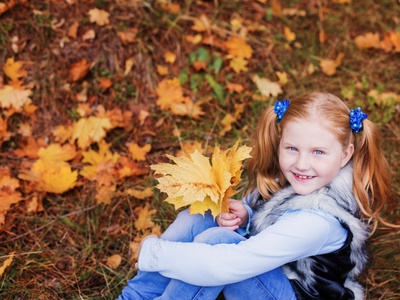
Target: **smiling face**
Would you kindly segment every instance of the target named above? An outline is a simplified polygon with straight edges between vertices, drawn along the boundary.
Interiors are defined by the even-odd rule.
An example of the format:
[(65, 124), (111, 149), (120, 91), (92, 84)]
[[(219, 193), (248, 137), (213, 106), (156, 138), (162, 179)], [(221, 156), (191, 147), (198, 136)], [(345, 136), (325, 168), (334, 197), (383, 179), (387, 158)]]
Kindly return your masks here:
[(324, 186), (332, 181), (342, 167), (345, 166), (350, 159), (354, 151), (354, 146), (351, 144), (344, 148), (332, 131), (328, 129), (329, 122), (313, 121), (298, 119), (296, 120), (287, 122), (283, 130), (279, 146), (279, 161), (280, 167), (286, 179), (291, 185), (296, 193), (303, 195), (308, 194)]

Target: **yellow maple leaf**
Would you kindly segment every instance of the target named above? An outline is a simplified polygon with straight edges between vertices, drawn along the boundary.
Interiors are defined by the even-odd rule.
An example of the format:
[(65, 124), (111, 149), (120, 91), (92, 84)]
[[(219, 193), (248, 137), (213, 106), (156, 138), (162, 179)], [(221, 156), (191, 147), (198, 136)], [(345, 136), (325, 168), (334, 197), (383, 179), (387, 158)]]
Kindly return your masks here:
[(157, 187), (160, 191), (168, 194), (167, 202), (172, 203), (178, 208), (182, 206), (191, 205), (190, 212), (203, 214), (206, 210), (210, 209), (215, 217), (218, 213), (228, 211), (227, 197), (234, 195), (233, 184), (236, 185), (240, 176), (240, 170), (241, 162), (245, 159), (250, 157), (251, 148), (244, 146), (238, 148), (239, 140), (232, 148), (222, 152), (219, 147), (216, 147), (212, 156), (212, 166), (209, 159), (196, 150), (190, 155), (190, 158), (184, 156), (178, 157), (167, 155), (175, 164), (161, 163), (150, 167), (156, 172), (154, 173), (164, 175), (159, 180)]
[(63, 143), (70, 140), (73, 134), (73, 126), (65, 126), (59, 125), (61, 126), (58, 126), (53, 130), (54, 140), (62, 144)]
[(61, 194), (71, 189), (75, 186), (78, 174), (78, 171), (72, 171), (70, 166), (67, 163), (60, 161), (57, 162), (38, 159), (32, 166), (30, 170), (26, 171), (22, 170), (18, 177), (21, 179), (33, 182), (37, 184), (36, 190)]
[(221, 136), (226, 135), (224, 134), (232, 129), (232, 123), (236, 121), (236, 120), (230, 113), (226, 114), (224, 118), (221, 121), (222, 126), (223, 124), (223, 129), (221, 130), (220, 135)]
[(99, 149), (97, 152), (91, 149), (82, 153), (83, 157), (82, 162), (85, 164), (80, 172), (80, 175), (88, 179), (93, 181), (97, 181), (100, 185), (111, 186), (117, 179), (117, 172), (115, 166), (120, 156), (118, 153), (113, 153), (109, 150), (110, 144), (108, 144), (103, 140), (99, 142)]
[(174, 52), (168, 51), (164, 54), (164, 56), (165, 62), (173, 64), (175, 62), (176, 58), (176, 54), (172, 53)]
[(50, 144), (48, 147), (39, 149), (38, 154), (39, 158), (46, 162), (65, 162), (73, 159), (76, 155), (76, 150), (74, 146), (67, 144), (62, 146), (59, 144), (53, 143), (55, 144)]
[(100, 118), (92, 116), (86, 118), (82, 118), (74, 124), (73, 128), (73, 132), (71, 142), (77, 141), (79, 148), (86, 149), (91, 143), (96, 142), (100, 142), (106, 135), (106, 130), (111, 129), (112, 125), (108, 118)]
[(99, 9), (95, 8), (90, 10), (89, 9), (88, 16), (89, 14), (89, 19), (91, 23), (95, 23), (100, 26), (103, 26), (110, 23), (109, 19), (109, 15), (111, 15), (106, 11)]
[(241, 57), (233, 57), (230, 61), (229, 67), (230, 66), (236, 73), (240, 73), (240, 71), (246, 71), (247, 69), (246, 65), (248, 64), (248, 61)]
[[(12, 262), (14, 257), (14, 252), (12, 252), (7, 256), (9, 256), (3, 263), (0, 267), (0, 278), (1, 278), (4, 272), (9, 265), (11, 265)], [(2, 4), (1, 2), (0, 5)], [(1, 15), (1, 10), (0, 13)]]
[(148, 187), (143, 190), (131, 189), (130, 189), (126, 191), (126, 194), (132, 196), (137, 199), (141, 199), (141, 200), (152, 197), (154, 193), (153, 190), (153, 188)]
[(252, 49), (243, 38), (235, 37), (231, 37), (233, 38), (225, 42), (225, 45), (228, 50), (229, 57), (247, 58), (247, 59), (252, 57), (252, 53), (253, 51)]
[(271, 95), (275, 97), (282, 92), (281, 86), (277, 83), (269, 80), (265, 78), (261, 78), (257, 75), (254, 75), (252, 79), (257, 86), (263, 96), (264, 94), (268, 99)]
[(23, 62), (20, 61), (16, 62), (15, 63), (14, 58), (8, 58), (3, 68), (3, 69), (5, 73), (13, 82), (17, 82), (19, 78), (28, 76), (27, 75), (27, 71), (23, 69), (22, 70)]
[(27, 88), (26, 90), (24, 86), (6, 85), (4, 87), (0, 89), (0, 106), (3, 108), (13, 108), (18, 112), (20, 112), (25, 104), (29, 104), (31, 101), (30, 96), (32, 95), (32, 91), (28, 89)]
[(172, 102), (170, 106), (170, 108), (171, 112), (177, 115), (186, 115), (191, 117), (195, 119), (197, 119), (205, 113), (203, 112), (199, 102), (194, 103), (189, 97), (183, 97), (185, 98), (181, 98), (182, 102)]

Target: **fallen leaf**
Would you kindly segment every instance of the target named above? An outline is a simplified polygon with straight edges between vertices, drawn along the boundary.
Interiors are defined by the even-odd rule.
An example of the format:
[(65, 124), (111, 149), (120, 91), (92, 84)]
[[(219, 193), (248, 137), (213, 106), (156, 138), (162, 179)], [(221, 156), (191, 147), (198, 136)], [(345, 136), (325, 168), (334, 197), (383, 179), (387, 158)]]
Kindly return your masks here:
[(18, 179), (10, 177), (9, 170), (8, 168), (1, 168), (0, 171), (0, 227), (5, 221), (5, 215), (11, 206), (11, 205), (16, 203), (22, 200), (22, 194), (16, 190), (20, 187)]
[(254, 75), (252, 79), (260, 91), (262, 95), (266, 96), (268, 99), (271, 95), (275, 97), (282, 92), (281, 86), (279, 84), (275, 82), (271, 82), (271, 81), (265, 78), (261, 78), (257, 75)]
[(168, 67), (160, 65), (157, 65), (157, 71), (159, 75), (168, 75)]
[(15, 62), (13, 58), (8, 58), (3, 68), (4, 73), (12, 80), (10, 81), (17, 82), (19, 78), (23, 78), (27, 76), (27, 71), (23, 69), (22, 70), (23, 64), (23, 62), (19, 61)]
[(134, 223), (135, 228), (139, 231), (145, 232), (148, 228), (152, 227), (153, 224), (152, 219), (152, 215), (156, 213), (156, 209), (149, 210), (148, 206), (147, 205), (143, 207), (138, 207), (134, 210), (138, 215)]
[(143, 190), (131, 189), (130, 189), (126, 191), (126, 194), (131, 196), (137, 199), (139, 199), (144, 200), (144, 199), (152, 197), (154, 193), (153, 190), (153, 188), (148, 187)]
[(99, 80), (99, 85), (98, 83), (97, 87), (100, 88), (104, 90), (108, 90), (107, 89), (112, 86), (113, 83), (111, 79), (109, 78), (104, 77), (100, 77)]
[(360, 35), (355, 38), (354, 41), (356, 45), (359, 49), (374, 48), (378, 46), (380, 42), (380, 38), (378, 33), (373, 33), (369, 32), (364, 35)]
[[(3, 263), (0, 268), (0, 279), (4, 273), (4, 272), (8, 266), (10, 266), (13, 260), (14, 256), (14, 253), (16, 252), (12, 252), (7, 256), (9, 256)], [(1, 11), (0, 9), (0, 13), (1, 15)], [(0, 8), (1, 10), (1, 5)], [(0, 4), (2, 4), (1, 2)]]
[(284, 35), (287, 41), (290, 42), (294, 41), (296, 38), (296, 36), (294, 32), (292, 32), (290, 28), (286, 26), (284, 28)]
[(210, 27), (210, 23), (206, 15), (203, 14), (199, 17), (201, 18), (195, 19), (193, 21), (194, 25), (190, 28), (193, 30), (199, 32), (204, 32), (210, 30), (211, 26)]
[(112, 128), (111, 121), (107, 118), (100, 118), (92, 116), (86, 118), (82, 118), (77, 122), (73, 126), (73, 132), (71, 142), (77, 141), (78, 146), (82, 149), (86, 149), (89, 145), (95, 142), (100, 142), (106, 135), (106, 131)]
[(137, 30), (136, 28), (132, 28), (130, 29), (125, 31), (121, 31), (117, 33), (118, 36), (121, 40), (122, 44), (126, 46), (136, 41)]
[(223, 128), (220, 133), (220, 136), (224, 136), (226, 133), (232, 129), (232, 122), (233, 124), (236, 120), (230, 113), (226, 114), (224, 118), (221, 121), (222, 126), (223, 124)]
[(106, 25), (110, 23), (109, 19), (109, 15), (111, 15), (106, 11), (95, 8), (90, 10), (89, 9), (88, 16), (89, 14), (89, 19), (91, 23), (95, 23), (100, 26), (102, 26)]
[(90, 63), (85, 60), (87, 59), (83, 59), (81, 60), (76, 62), (72, 64), (71, 64), (69, 72), (71, 81), (76, 82), (74, 81), (78, 81), (86, 76), (90, 68)]
[(242, 93), (244, 89), (243, 85), (239, 84), (230, 83), (230, 84), (225, 85), (225, 88), (229, 90), (230, 93), (235, 93), (233, 92)]
[(134, 144), (129, 145), (129, 150), (133, 159), (137, 161), (145, 161), (146, 159), (146, 155), (151, 149), (151, 145), (149, 144), (144, 145), (146, 146), (141, 147), (136, 143), (132, 143)]
[(77, 37), (78, 30), (79, 24), (79, 23), (80, 22), (76, 21), (72, 23), (68, 29), (67, 34), (70, 37), (76, 39)]
[(82, 40), (85, 41), (90, 40), (94, 40), (96, 36), (96, 34), (94, 30), (93, 29), (89, 29), (89, 30), (85, 32), (82, 36)]
[(19, 113), (25, 105), (31, 103), (31, 99), (29, 98), (32, 94), (32, 91), (23, 86), (13, 85), (5, 85), (0, 90), (0, 106), (3, 108), (14, 108)]
[(174, 52), (168, 51), (164, 54), (164, 58), (167, 63), (169, 63), (173, 64), (175, 62), (176, 58), (176, 54), (172, 53)]
[(239, 73), (242, 71), (247, 71), (247, 67), (246, 66), (248, 63), (248, 61), (241, 57), (235, 57), (231, 59), (230, 62), (229, 66), (237, 73)]
[(227, 49), (230, 56), (230, 57), (245, 58), (251, 58), (253, 50), (252, 49), (243, 38), (235, 37), (231, 37), (233, 38), (229, 40), (224, 43), (224, 44)]
[(116, 254), (107, 258), (107, 260), (106, 265), (112, 269), (116, 269), (121, 264), (122, 258), (120, 255)]

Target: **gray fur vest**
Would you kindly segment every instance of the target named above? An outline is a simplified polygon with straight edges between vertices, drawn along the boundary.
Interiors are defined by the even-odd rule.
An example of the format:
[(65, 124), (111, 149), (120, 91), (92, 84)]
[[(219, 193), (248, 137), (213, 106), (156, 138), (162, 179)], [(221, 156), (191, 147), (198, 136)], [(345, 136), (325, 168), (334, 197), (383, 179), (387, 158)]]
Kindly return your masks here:
[[(256, 209), (252, 221), (251, 235), (255, 235), (276, 222), (279, 216), (288, 211), (302, 209), (322, 210), (334, 216), (349, 232), (349, 237), (347, 243), (348, 253), (347, 257), (352, 266), (344, 273), (343, 282), (339, 284), (344, 291), (351, 296), (339, 296), (338, 299), (353, 299), (360, 300), (364, 299), (364, 289), (357, 281), (357, 277), (363, 270), (367, 261), (366, 247), (365, 243), (369, 233), (369, 229), (360, 220), (360, 213), (359, 208), (352, 191), (353, 171), (353, 165), (351, 161), (338, 174), (332, 182), (322, 188), (307, 195), (297, 195), (290, 186), (286, 187), (277, 193), (269, 200)], [(283, 266), (283, 271), (292, 283), (295, 282), (304, 290), (306, 295), (310, 292), (318, 291), (325, 280), (320, 280), (321, 276), (316, 271), (316, 265), (321, 263), (325, 258), (319, 261), (318, 256), (314, 256), (301, 259)], [(330, 296), (322, 296), (317, 293), (315, 297), (300, 296), (295, 288), (296, 296), (300, 299), (331, 299)], [(261, 197), (257, 191), (252, 193), (252, 199), (260, 201)], [(333, 259), (337, 265), (335, 268), (342, 272), (340, 264), (335, 256)], [(329, 290), (321, 293), (330, 294)], [(252, 204), (259, 204), (253, 201)], [(339, 294), (344, 292), (338, 291)]]

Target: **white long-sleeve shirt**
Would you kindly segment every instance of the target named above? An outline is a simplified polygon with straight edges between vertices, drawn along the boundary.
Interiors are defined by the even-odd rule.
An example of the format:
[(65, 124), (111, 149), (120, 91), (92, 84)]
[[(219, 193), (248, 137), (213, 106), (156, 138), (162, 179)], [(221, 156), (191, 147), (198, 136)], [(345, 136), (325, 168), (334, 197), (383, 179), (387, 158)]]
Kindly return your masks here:
[(143, 244), (139, 259), (139, 270), (153, 272), (159, 272), (164, 276), (181, 280), (190, 284), (202, 286), (213, 286), (224, 285), (244, 280), (274, 269), (286, 263), (310, 256), (328, 253), (335, 251), (342, 247), (347, 237), (347, 230), (342, 227), (338, 220), (331, 215), (322, 211), (308, 210), (298, 210), (287, 212), (280, 216), (276, 222), (258, 234), (238, 244), (222, 244), (212, 245), (201, 243), (192, 243), (172, 242), (155, 238), (149, 238)]

